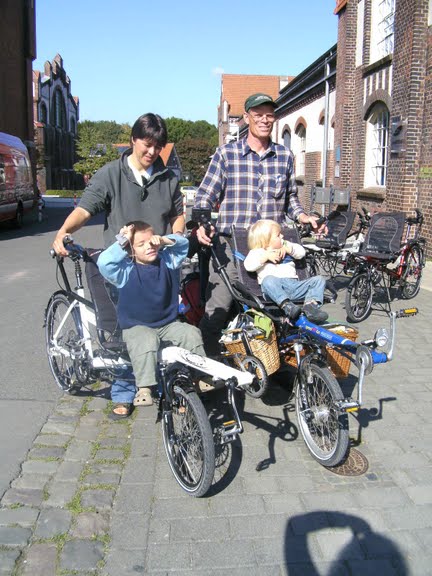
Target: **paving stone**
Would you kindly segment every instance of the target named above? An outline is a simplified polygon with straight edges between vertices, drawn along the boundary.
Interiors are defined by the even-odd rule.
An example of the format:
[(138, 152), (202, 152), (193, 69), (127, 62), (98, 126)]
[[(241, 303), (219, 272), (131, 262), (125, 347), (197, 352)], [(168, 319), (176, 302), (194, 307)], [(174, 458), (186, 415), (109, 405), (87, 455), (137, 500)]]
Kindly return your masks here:
[[(190, 547), (192, 559), (192, 567), (196, 569), (210, 569), (211, 567), (226, 568), (245, 566), (249, 566), (253, 567), (256, 563), (255, 558), (254, 543), (249, 540), (229, 540), (222, 542), (212, 542), (210, 547), (208, 542), (196, 542)], [(165, 567), (171, 551), (167, 546), (166, 554), (167, 552), (166, 560), (162, 562)], [(161, 545), (162, 549), (167, 545)], [(151, 551), (149, 556), (151, 559)]]
[(377, 576), (378, 574), (381, 576), (393, 576), (398, 573), (402, 574), (406, 574), (409, 572), (397, 572), (395, 564), (393, 563), (391, 559), (367, 559), (363, 560), (349, 560), (347, 563), (350, 569), (350, 575), (355, 576)]
[(135, 512), (139, 510), (144, 514), (150, 510), (152, 499), (152, 485), (148, 484), (136, 484), (132, 489), (130, 485), (120, 485), (117, 491), (113, 509), (118, 512), (128, 513), (129, 512)]
[(107, 404), (107, 399), (98, 397), (92, 397), (87, 405), (87, 406), (89, 410), (103, 410), (106, 408)]
[(90, 490), (92, 489), (83, 491), (81, 498), (81, 504), (83, 508), (89, 508), (93, 507), (97, 509), (101, 509), (103, 510), (110, 509), (112, 506), (115, 490)]
[(104, 553), (104, 548), (102, 543), (98, 541), (78, 540), (74, 541), (67, 541), (64, 546), (60, 556), (60, 568), (63, 570), (89, 571), (96, 570), (99, 562), (103, 559)]
[(48, 543), (34, 543), (25, 551), (25, 560), (22, 566), (22, 576), (56, 576), (57, 550), (56, 543), (50, 542)]
[(98, 450), (95, 456), (95, 460), (116, 460), (123, 461), (125, 457), (124, 452), (123, 450), (113, 449), (105, 449), (103, 448)]
[(432, 504), (432, 476), (431, 478), (431, 484), (427, 485), (419, 486), (413, 486), (406, 488), (406, 492), (413, 502), (417, 505), (428, 504)]
[(76, 426), (74, 423), (54, 420), (48, 420), (41, 430), (41, 434), (51, 434), (68, 435), (70, 436), (74, 434)]
[(39, 539), (47, 539), (67, 533), (71, 524), (72, 514), (68, 510), (58, 509), (47, 509), (40, 512), (35, 531), (35, 537)]
[(40, 506), (44, 496), (43, 494), (43, 490), (39, 489), (26, 489), (10, 488), (4, 495), (2, 499), (2, 506), (10, 506), (16, 504), (20, 504), (26, 506), (31, 506), (36, 507)]
[(89, 459), (91, 455), (93, 447), (93, 443), (89, 441), (82, 441), (73, 439), (69, 445), (64, 455), (64, 461), (84, 461)]
[(78, 481), (81, 475), (84, 466), (83, 462), (67, 461), (63, 461), (59, 466), (56, 476), (56, 480), (60, 480), (65, 481), (74, 482)]
[(55, 479), (46, 487), (46, 492), (48, 493), (48, 497), (46, 499), (43, 503), (44, 507), (63, 507), (67, 505), (72, 499), (76, 493), (78, 484), (77, 482), (59, 481)]
[(122, 484), (137, 483), (145, 483), (152, 482), (155, 475), (154, 459), (129, 458), (124, 467), (122, 474)]
[(179, 547), (178, 543), (172, 544), (159, 543), (161, 544), (150, 544), (147, 551), (147, 556), (148, 560), (147, 565), (147, 569), (149, 572), (154, 569), (170, 571), (174, 565), (178, 571), (185, 570), (192, 568), (192, 556), (189, 544), (185, 544)]
[(87, 474), (82, 481), (82, 485), (89, 486), (98, 484), (111, 485), (115, 486), (119, 484), (121, 475), (120, 473), (115, 474), (111, 473), (100, 473), (96, 474)]
[(22, 527), (10, 526), (0, 526), (0, 546), (18, 546), (22, 547), (26, 545), (31, 536), (31, 529)]
[(60, 461), (52, 461), (30, 460), (26, 460), (22, 465), (22, 472), (28, 474), (34, 474), (53, 475), (57, 470), (60, 464)]
[(18, 508), (0, 508), (0, 526), (17, 525), (25, 527), (31, 526), (35, 523), (39, 513), (38, 508), (20, 507)]
[(83, 512), (76, 516), (74, 525), (70, 532), (72, 536), (76, 538), (87, 539), (97, 536), (103, 535), (109, 532), (110, 526), (109, 515), (107, 514), (96, 512)]
[(13, 573), (16, 561), (19, 557), (22, 552), (18, 549), (0, 549), (0, 576), (9, 576)]
[(46, 484), (50, 481), (52, 475), (30, 474), (26, 474), (19, 477), (12, 482), (11, 485), (14, 488), (21, 489), (43, 489)]
[(50, 434), (39, 434), (36, 438), (33, 445), (50, 446), (54, 446), (65, 447), (68, 442), (70, 442), (70, 436), (66, 435)]
[(101, 438), (99, 441), (101, 448), (125, 448), (129, 443), (129, 441), (127, 437), (122, 438), (108, 437), (106, 438)]
[(30, 450), (29, 455), (29, 459), (58, 459), (62, 458), (65, 452), (64, 448), (56, 446), (50, 446), (46, 447), (36, 447)]
[(117, 547), (123, 548), (140, 549), (146, 550), (147, 542), (147, 529), (150, 518), (150, 513), (140, 513), (142, 511), (128, 514), (113, 513), (111, 517), (111, 536)]
[(74, 438), (77, 440), (91, 441), (95, 441), (98, 437), (100, 432), (98, 428), (94, 426), (90, 425), (84, 426), (85, 425), (80, 425), (74, 434)]
[(353, 535), (351, 528), (346, 527), (330, 530), (328, 529), (317, 532), (314, 536), (321, 550), (324, 560), (333, 562), (343, 560), (361, 559), (366, 558), (358, 540)]
[[(104, 567), (102, 572), (103, 576), (134, 576), (145, 575), (149, 573), (146, 569), (145, 554), (144, 550), (135, 550), (116, 548), (111, 548), (107, 554)], [(159, 575), (162, 576), (163, 572), (159, 572)], [(189, 576), (189, 572), (184, 575)]]
[(80, 423), (80, 427), (84, 426), (94, 426), (105, 420), (105, 416), (102, 412), (98, 411), (94, 411), (87, 414), (81, 417)]

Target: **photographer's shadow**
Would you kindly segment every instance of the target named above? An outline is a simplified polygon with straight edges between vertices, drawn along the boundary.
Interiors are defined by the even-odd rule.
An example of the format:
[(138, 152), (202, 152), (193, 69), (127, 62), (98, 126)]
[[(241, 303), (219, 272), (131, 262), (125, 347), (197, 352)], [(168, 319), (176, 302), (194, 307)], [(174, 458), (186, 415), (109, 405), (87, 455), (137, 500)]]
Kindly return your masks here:
[[(403, 556), (396, 543), (392, 542), (388, 537), (373, 531), (372, 527), (363, 519), (353, 515), (340, 512), (324, 511), (318, 511), (298, 515), (290, 518), (285, 531), (284, 552), (285, 570), (287, 575), (304, 573), (310, 576), (336, 576), (347, 573), (352, 573), (352, 565), (368, 559), (368, 573), (373, 574), (383, 573), (384, 561), (388, 568), (385, 574), (397, 574), (401, 576), (408, 576), (409, 572)], [(332, 531), (336, 534), (337, 529), (338, 542), (343, 542), (343, 535), (347, 536), (347, 542), (329, 558), (323, 560), (320, 553), (320, 562), (326, 566), (325, 572), (318, 567), (311, 554), (314, 544), (319, 547), (319, 539), (325, 540), (326, 534), (319, 535), (319, 531)], [(329, 547), (323, 546), (324, 556), (329, 556)], [(315, 542), (311, 542), (311, 535), (316, 535)], [(305, 569), (299, 571), (300, 565)], [(372, 566), (375, 561), (377, 566)]]

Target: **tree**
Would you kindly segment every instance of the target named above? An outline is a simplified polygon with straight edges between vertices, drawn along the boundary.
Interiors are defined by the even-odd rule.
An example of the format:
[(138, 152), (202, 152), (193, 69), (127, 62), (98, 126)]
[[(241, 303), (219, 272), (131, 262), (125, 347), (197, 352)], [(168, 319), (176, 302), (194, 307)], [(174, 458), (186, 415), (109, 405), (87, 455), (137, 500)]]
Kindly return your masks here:
[(209, 164), (210, 156), (214, 153), (215, 147), (206, 140), (202, 138), (187, 138), (176, 144), (176, 149), (181, 161), (183, 172), (192, 174), (192, 180), (195, 184), (199, 184), (202, 180)]
[(118, 153), (109, 140), (103, 141), (101, 132), (94, 124), (101, 124), (87, 121), (78, 124), (78, 131), (77, 154), (80, 160), (74, 166), (74, 170), (84, 175), (90, 176), (107, 163), (119, 157)]

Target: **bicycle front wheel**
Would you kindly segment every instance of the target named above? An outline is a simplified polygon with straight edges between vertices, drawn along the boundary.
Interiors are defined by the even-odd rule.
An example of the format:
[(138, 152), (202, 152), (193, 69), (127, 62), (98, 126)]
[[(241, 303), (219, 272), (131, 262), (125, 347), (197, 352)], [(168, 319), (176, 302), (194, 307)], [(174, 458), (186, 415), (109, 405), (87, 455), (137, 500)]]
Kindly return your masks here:
[(402, 284), (402, 294), (403, 298), (408, 299), (414, 298), (419, 293), (423, 267), (423, 252), (420, 246), (415, 244), (410, 247), (406, 257), (406, 268), (404, 272), (401, 284)]
[(343, 399), (342, 391), (337, 381), (328, 368), (311, 363), (309, 369), (310, 373), (307, 382), (302, 384), (297, 376), (296, 397), (296, 411), (298, 423), (304, 440), (312, 456), (323, 466), (330, 467), (338, 465), (344, 458), (348, 449), (349, 440), (348, 419), (347, 414), (338, 409), (336, 402)]
[(345, 306), (346, 310), (347, 320), (353, 323), (361, 322), (363, 320), (367, 318), (370, 313), (372, 305), (373, 291), (372, 283), (366, 272), (362, 272), (353, 277), (348, 286), (346, 293)]
[(57, 293), (52, 296), (48, 304), (45, 315), (45, 329), (46, 347), (49, 364), (57, 385), (64, 391), (71, 393), (77, 388), (83, 385), (89, 378), (88, 370), (86, 365), (79, 311), (75, 308), (70, 308), (72, 301), (65, 294)]
[(170, 467), (179, 485), (191, 496), (200, 497), (206, 494), (213, 481), (215, 469), (215, 452), (212, 432), (207, 414), (201, 401), (195, 392), (187, 392), (178, 386), (174, 386), (172, 410), (163, 412), (162, 423), (164, 445)]

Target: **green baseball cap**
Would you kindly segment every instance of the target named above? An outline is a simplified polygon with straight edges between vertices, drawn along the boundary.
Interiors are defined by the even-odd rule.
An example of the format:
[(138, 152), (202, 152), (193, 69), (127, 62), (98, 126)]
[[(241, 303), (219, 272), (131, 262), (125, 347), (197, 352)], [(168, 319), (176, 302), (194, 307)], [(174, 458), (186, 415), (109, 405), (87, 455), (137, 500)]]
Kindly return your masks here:
[(273, 100), (271, 96), (261, 93), (257, 93), (248, 97), (245, 102), (244, 106), (246, 113), (252, 108), (256, 107), (263, 104), (269, 104), (276, 108), (276, 104)]

